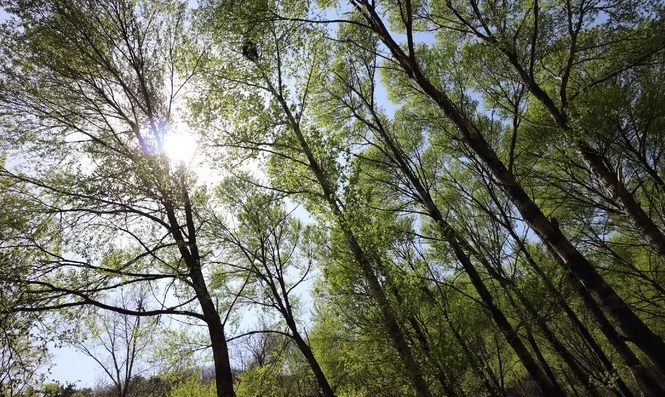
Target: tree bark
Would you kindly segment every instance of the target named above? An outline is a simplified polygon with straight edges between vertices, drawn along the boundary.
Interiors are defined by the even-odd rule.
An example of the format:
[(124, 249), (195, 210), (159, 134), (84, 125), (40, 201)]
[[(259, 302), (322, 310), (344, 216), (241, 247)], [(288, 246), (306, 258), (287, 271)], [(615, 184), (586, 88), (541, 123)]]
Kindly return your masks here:
[(525, 327), (526, 339), (529, 343), (537, 359), (541, 366), (553, 385), (560, 390), (563, 395), (565, 395), (564, 391), (557, 379), (557, 378), (548, 362), (545, 358), (540, 347), (535, 339), (532, 331), (530, 325), (527, 324)]
[[(503, 222), (506, 228), (513, 239), (517, 243), (527, 262), (536, 273), (540, 277), (548, 291), (554, 295), (558, 304), (562, 309), (575, 328), (585, 341), (592, 351), (598, 358), (606, 371), (617, 377), (617, 388), (625, 397), (633, 397), (634, 395), (617, 372), (612, 363), (599, 344), (569, 305), (540, 266), (536, 262), (529, 252), (528, 248), (519, 237), (511, 225), (509, 220), (506, 214), (502, 212)], [(589, 304), (597, 305), (592, 299)]]
[(192, 208), (187, 189), (183, 178), (179, 181), (181, 197), (184, 202), (185, 218), (185, 226), (188, 232), (186, 240), (182, 232), (181, 227), (175, 214), (174, 206), (169, 194), (162, 192), (167, 218), (170, 225), (170, 232), (177, 244), (180, 253), (188, 269), (190, 278), (207, 325), (211, 343), (214, 365), (217, 397), (235, 397), (235, 392), (233, 386), (233, 377), (225, 335), (221, 319), (209, 292), (202, 272), (196, 236), (196, 227), (194, 223)]
[[(584, 140), (579, 139), (574, 142), (578, 152), (588, 166), (591, 172), (622, 207), (622, 211), (631, 219), (636, 227), (661, 257), (665, 259), (665, 236), (657, 226), (646, 213), (625, 186), (617, 171), (610, 168), (607, 158), (600, 153)], [(564, 110), (560, 109), (552, 99), (521, 66), (515, 54), (502, 51), (516, 70), (529, 90), (548, 111), (556, 124), (564, 133), (570, 133), (568, 122), (568, 117)], [(660, 366), (659, 361), (654, 361), (656, 365)], [(665, 372), (665, 366), (660, 368)]]
[(493, 298), (463, 247), (468, 247), (462, 241), (451, 226), (446, 222), (430, 194), (416, 174), (412, 171), (404, 154), (399, 148), (387, 131), (383, 128), (380, 119), (376, 117), (376, 126), (375, 132), (380, 135), (394, 159), (399, 169), (405, 176), (419, 197), (420, 201), (430, 217), (434, 220), (440, 231), (443, 238), (452, 249), (457, 259), (464, 269), (488, 312), (511, 346), (528, 372), (539, 385), (545, 396), (564, 396), (565, 394), (558, 384), (549, 380), (548, 376), (536, 362), (504, 314), (494, 302)]
[(211, 342), (215, 372), (215, 377), (217, 397), (235, 397), (233, 385), (233, 375), (231, 367), (229, 354), (221, 319), (211, 299), (199, 299), (207, 324)]
[[(428, 360), (433, 363), (436, 370), (436, 376), (446, 396), (451, 397), (458, 397), (459, 393), (444, 371), (438, 359), (432, 355), (430, 344), (427, 336), (414, 315), (410, 314), (408, 320), (416, 336), (416, 339), (420, 345)], [(393, 284), (391, 290), (396, 299), (398, 304), (402, 305), (403, 299), (398, 288)]]

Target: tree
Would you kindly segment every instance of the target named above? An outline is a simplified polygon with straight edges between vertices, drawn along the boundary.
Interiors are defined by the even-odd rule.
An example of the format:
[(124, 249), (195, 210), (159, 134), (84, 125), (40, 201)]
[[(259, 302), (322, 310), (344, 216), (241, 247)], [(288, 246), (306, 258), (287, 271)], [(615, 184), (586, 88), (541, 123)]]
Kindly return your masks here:
[[(228, 67), (234, 62), (229, 56), (211, 63), (207, 74), (209, 82), (215, 77), (222, 77), (229, 85), (222, 90), (215, 84), (200, 103), (198, 113), (210, 129), (219, 130), (221, 134), (212, 138), (212, 142), (223, 147), (240, 149), (243, 157), (257, 153), (267, 153), (269, 157), (268, 172), (279, 173), (286, 169), (291, 175), (274, 178), (270, 187), (285, 193), (301, 193), (307, 208), (314, 206), (319, 210), (326, 208), (332, 215), (331, 223), (338, 227), (381, 313), (381, 320), (419, 396), (428, 397), (431, 393), (418, 363), (399, 323), (386, 292), (382, 287), (376, 268), (380, 267), (381, 255), (363, 247), (357, 226), (346, 212), (347, 208), (336, 193), (343, 188), (345, 170), (337, 162), (335, 154), (342, 152), (336, 136), (321, 136), (319, 130), (308, 122), (297, 109), (306, 107), (312, 74), (316, 72), (315, 65), (307, 65), (309, 72), (303, 75), (300, 68), (284, 69), (287, 61), (299, 62), (298, 52), (307, 36), (298, 34), (301, 25), (297, 23), (280, 24), (270, 20), (271, 13), (288, 10), (295, 18), (307, 11), (300, 6), (280, 4), (280, 10), (261, 10), (256, 14), (241, 14), (234, 29), (218, 29), (212, 34), (217, 43), (239, 43), (241, 33), (250, 28), (261, 33), (262, 55), (261, 62), (246, 61), (250, 63), (244, 69)], [(269, 99), (271, 112), (278, 120), (267, 117), (248, 117), (249, 124), (255, 122), (260, 130), (254, 131), (238, 119), (219, 119), (219, 114), (211, 114), (207, 103), (214, 101), (218, 103), (216, 110), (220, 111), (229, 106), (235, 108), (234, 113), (243, 117), (248, 114), (237, 109), (261, 109), (264, 94)], [(212, 4), (204, 15), (207, 20), (239, 11), (233, 4)], [(286, 77), (305, 84), (292, 94), (286, 85)], [(308, 184), (302, 187), (298, 176), (308, 177)], [(235, 121), (241, 124), (229, 130), (227, 126)], [(308, 55), (315, 60), (319, 54), (315, 51)], [(287, 99), (293, 95), (297, 98), (292, 104)], [(224, 53), (221, 47), (216, 53)], [(315, 36), (321, 32), (311, 31)]]
[[(187, 5), (160, 1), (45, 1), (31, 2), (3, 1), (17, 17), (2, 29), (3, 65), (0, 98), (3, 145), (21, 155), (24, 167), (3, 167), (10, 205), (26, 205), (27, 211), (2, 215), (16, 226), (3, 250), (10, 259), (0, 274), (14, 312), (67, 311), (85, 304), (146, 320), (147, 316), (173, 316), (206, 326), (214, 359), (217, 396), (234, 395), (228, 341), (252, 337), (256, 359), (234, 381), (239, 395), (514, 396), (661, 396), (665, 391), (664, 255), (663, 146), (663, 7), (659, 2), (543, 1), (254, 1), (206, 1), (190, 14)], [(205, 149), (206, 162), (217, 170), (216, 181), (197, 181), (195, 170), (162, 154), (165, 139), (185, 120)], [(137, 286), (163, 297), (139, 311), (113, 301), (114, 297)], [(257, 314), (269, 322), (230, 338), (232, 327)], [(194, 379), (177, 393), (210, 394), (206, 381)], [(174, 346), (188, 344), (190, 328), (172, 330)], [(310, 300), (315, 308), (310, 324), (302, 310)]]
[[(72, 346), (93, 360), (102, 369), (107, 381), (111, 382), (115, 397), (136, 397), (141, 397), (140, 392), (144, 392), (146, 397), (151, 394), (151, 390), (136, 390), (135, 383), (145, 372), (146, 357), (156, 340), (159, 317), (154, 318), (138, 316), (133, 317), (112, 311), (92, 311), (84, 321), (84, 329), (75, 334), (75, 338), (79, 335), (84, 335), (82, 340), (75, 339), (68, 341)], [(137, 292), (120, 296), (113, 306), (129, 310), (142, 311), (148, 304), (147, 293)]]
[(312, 260), (310, 255), (303, 251), (303, 225), (284, 209), (279, 195), (273, 193), (257, 191), (256, 182), (246, 175), (244, 179), (230, 179), (220, 185), (220, 191), (232, 209), (232, 213), (237, 221), (237, 227), (233, 229), (222, 223), (218, 235), (226, 244), (226, 254), (223, 262), (229, 264), (232, 269), (229, 273), (233, 274), (243, 286), (237, 296), (257, 306), (274, 310), (279, 316), (278, 321), (285, 323), (288, 333), (266, 330), (266, 332), (277, 332), (292, 339), (310, 367), (325, 397), (334, 397), (334, 392), (304, 336), (298, 317), (298, 296), (296, 292), (311, 276)]
[[(582, 283), (589, 294), (584, 300), (589, 309), (597, 313), (597, 320), (616, 346), (620, 346), (620, 341), (612, 336), (611, 325), (603, 321), (595, 305), (602, 307), (615, 319), (624, 333), (639, 346), (642, 351), (649, 356), (654, 364), (660, 367), (665, 347), (663, 340), (650, 329), (603, 278), (589, 261), (565, 236), (555, 222), (545, 216), (542, 210), (528, 194), (522, 185), (499, 157), (483, 133), (483, 126), (467, 115), (463, 109), (451, 99), (446, 89), (433, 84), (429, 76), (431, 72), (424, 69), (418, 62), (414, 40), (414, 15), (411, 2), (397, 7), (402, 14), (400, 29), (404, 29), (407, 40), (406, 50), (396, 42), (374, 4), (364, 1), (354, 2), (366, 22), (369, 29), (375, 33), (385, 46), (390, 56), (406, 74), (455, 126), (461, 135), (462, 139), (476, 157), (489, 168), (519, 211), (525, 221), (560, 260), (561, 265), (569, 271), (575, 282)], [(644, 389), (655, 395), (661, 392), (660, 388), (653, 379), (643, 372), (632, 357), (624, 357), (625, 361), (634, 371), (643, 384)], [(464, 17), (449, 3), (454, 15), (464, 21)], [(482, 26), (478, 29), (487, 29), (485, 34), (490, 36), (491, 29)], [(473, 34), (476, 25), (467, 25)], [(471, 7), (472, 11), (481, 15), (477, 8)], [(537, 378), (542, 377), (533, 371), (532, 375)], [(532, 64), (536, 61), (532, 54)], [(579, 293), (586, 294), (581, 288)]]
[[(0, 206), (4, 209), (0, 215), (0, 394), (7, 397), (22, 395), (30, 387), (36, 386), (43, 378), (38, 372), (48, 359), (47, 344), (49, 337), (41, 333), (39, 318), (30, 314), (23, 315), (11, 312), (12, 308), (23, 303), (24, 293), (23, 286), (10, 283), (9, 279), (17, 275), (24, 276), (27, 272), (29, 260), (37, 254), (29, 250), (21, 249), (27, 244), (22, 233), (29, 228), (33, 229), (37, 235), (48, 232), (48, 223), (38, 216), (32, 217), (30, 202), (23, 200), (12, 181), (4, 178), (0, 178)], [(19, 213), (18, 208), (23, 208)]]
[(318, 381), (312, 377), (312, 370), (307, 362), (302, 360), (302, 352), (294, 343), (294, 339), (279, 334), (269, 333), (254, 334), (247, 342), (247, 346), (250, 354), (248, 362), (245, 367), (238, 375), (238, 396), (277, 396), (288, 395), (305, 397), (322, 395)]
[[(7, 281), (24, 285), (28, 299), (12, 310), (25, 313), (89, 305), (126, 315), (141, 316), (175, 315), (193, 318), (208, 330), (215, 365), (218, 397), (233, 396), (232, 375), (221, 315), (209, 289), (205, 267), (210, 248), (197, 236), (205, 221), (198, 218), (198, 210), (207, 200), (205, 190), (195, 184), (195, 177), (183, 164), (172, 164), (162, 151), (166, 137), (175, 130), (181, 116), (177, 110), (191, 75), (198, 72), (200, 57), (189, 58), (183, 47), (188, 39), (185, 5), (177, 2), (125, 1), (42, 1), (29, 3), (6, 1), (1, 4), (15, 17), (2, 26), (2, 106), (3, 140), (15, 148), (22, 145), (23, 164), (39, 165), (26, 171), (4, 168), (0, 175), (21, 185), (24, 192), (37, 200), (40, 212), (57, 226), (57, 231), (49, 236), (33, 236), (29, 245), (42, 256), (29, 262), (26, 273), (13, 275)], [(173, 292), (176, 301), (164, 299), (140, 310), (118, 307), (109, 302), (114, 293), (135, 285)]]

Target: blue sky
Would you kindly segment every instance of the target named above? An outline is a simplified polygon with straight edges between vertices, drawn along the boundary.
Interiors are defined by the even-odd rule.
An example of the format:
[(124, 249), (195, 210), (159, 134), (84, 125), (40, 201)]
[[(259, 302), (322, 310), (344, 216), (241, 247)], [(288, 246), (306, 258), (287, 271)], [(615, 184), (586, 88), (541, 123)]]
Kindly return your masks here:
[(97, 379), (102, 376), (99, 369), (91, 358), (86, 356), (70, 347), (64, 347), (59, 349), (52, 349), (51, 352), (54, 358), (50, 372), (47, 379), (57, 381), (63, 384), (73, 383), (78, 387), (94, 387)]

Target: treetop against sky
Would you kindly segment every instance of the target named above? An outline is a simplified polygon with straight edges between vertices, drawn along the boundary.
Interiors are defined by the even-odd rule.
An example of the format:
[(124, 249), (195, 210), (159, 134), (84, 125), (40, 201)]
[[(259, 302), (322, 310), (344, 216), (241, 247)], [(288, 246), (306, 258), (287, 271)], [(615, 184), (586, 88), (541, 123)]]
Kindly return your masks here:
[[(659, 1), (543, 0), (228, 1), (118, 0), (0, 0), (4, 11), (0, 33), (0, 143), (5, 159), (0, 174), (0, 288), (0, 331), (0, 392), (11, 397), (30, 394), (28, 387), (45, 387), (37, 371), (57, 344), (79, 349), (91, 358), (110, 394), (137, 397), (148, 384), (172, 387), (194, 367), (211, 367), (202, 378), (189, 381), (220, 397), (264, 395), (407, 395), (660, 396), (665, 394), (665, 358), (662, 269), (665, 258), (663, 158), (664, 5)], [(71, 364), (72, 354), (60, 352), (57, 357), (77, 379), (93, 383)]]

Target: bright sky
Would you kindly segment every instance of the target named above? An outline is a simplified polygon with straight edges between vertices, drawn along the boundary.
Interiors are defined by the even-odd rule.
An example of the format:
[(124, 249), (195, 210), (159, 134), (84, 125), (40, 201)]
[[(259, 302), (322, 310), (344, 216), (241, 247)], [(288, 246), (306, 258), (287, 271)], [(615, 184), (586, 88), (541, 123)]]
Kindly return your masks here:
[(167, 135), (164, 144), (164, 152), (171, 160), (178, 163), (183, 162), (187, 164), (194, 160), (197, 153), (198, 146), (196, 137), (184, 131), (175, 131)]
[(48, 376), (48, 380), (56, 380), (62, 384), (74, 383), (79, 388), (95, 386), (97, 379), (101, 378), (101, 370), (91, 358), (81, 353), (70, 347), (64, 347), (59, 349), (52, 349), (51, 352), (54, 358), (52, 363), (53, 365)]
[[(52, 367), (44, 366), (43, 371), (50, 370), (47, 379), (51, 381), (56, 381), (62, 384), (72, 383), (79, 387), (94, 387), (101, 382), (108, 383), (107, 377), (99, 366), (92, 358), (69, 346), (58, 348), (53, 347), (49, 350), (53, 358), (51, 363)], [(183, 163), (188, 167), (196, 171), (200, 183), (207, 183), (213, 179), (212, 171), (205, 163), (201, 157), (198, 143), (196, 137), (188, 132), (185, 126), (180, 126), (167, 134), (164, 144), (164, 152), (174, 163)]]

